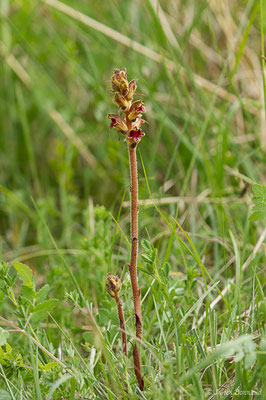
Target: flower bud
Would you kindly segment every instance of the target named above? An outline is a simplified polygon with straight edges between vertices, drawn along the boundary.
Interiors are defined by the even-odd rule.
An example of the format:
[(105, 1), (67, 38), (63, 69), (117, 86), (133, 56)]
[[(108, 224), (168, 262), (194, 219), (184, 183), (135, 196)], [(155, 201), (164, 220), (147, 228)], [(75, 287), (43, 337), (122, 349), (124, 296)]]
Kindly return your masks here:
[(142, 100), (138, 100), (134, 102), (133, 103), (129, 110), (128, 118), (130, 121), (134, 121), (137, 117), (139, 115), (146, 112), (145, 107), (144, 108)]
[(109, 272), (107, 275), (107, 280), (106, 287), (108, 292), (110, 296), (114, 298), (119, 291), (121, 287), (121, 282), (119, 278), (119, 277), (112, 275)]
[(127, 110), (127, 109), (129, 105), (128, 101), (125, 98), (121, 93), (116, 92), (115, 94), (114, 101), (120, 108), (123, 111)]
[(122, 81), (120, 85), (120, 91), (125, 97), (128, 93), (129, 89), (128, 82), (125, 80), (126, 81)]
[(133, 80), (129, 82), (128, 88), (128, 92), (126, 96), (125, 96), (128, 101), (132, 100), (132, 99), (137, 87), (135, 80)]
[(111, 119), (110, 128), (115, 128), (122, 132), (122, 133), (126, 133), (128, 129), (127, 125), (125, 121), (120, 115), (116, 114), (108, 114), (108, 118)]
[(124, 95), (128, 94), (129, 86), (127, 79), (127, 75), (126, 70), (122, 70), (116, 69), (114, 70), (114, 74), (112, 77), (112, 87), (114, 91), (122, 93)]
[(118, 77), (118, 81), (120, 79), (127, 79), (127, 71), (125, 67), (124, 70), (123, 70), (116, 68), (114, 70), (114, 75)]

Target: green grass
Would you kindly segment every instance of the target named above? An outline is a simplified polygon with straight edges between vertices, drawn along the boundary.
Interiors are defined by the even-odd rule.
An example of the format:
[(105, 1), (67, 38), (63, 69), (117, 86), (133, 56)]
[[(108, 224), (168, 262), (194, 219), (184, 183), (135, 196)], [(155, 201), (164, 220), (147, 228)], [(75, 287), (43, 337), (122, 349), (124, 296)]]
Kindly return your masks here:
[[(0, 5), (0, 256), (2, 261), (0, 287), (0, 399), (212, 399), (249, 398), (262, 399), (266, 396), (264, 387), (266, 343), (265, 326), (265, 220), (250, 221), (253, 206), (251, 184), (265, 184), (266, 139), (265, 132), (265, 80), (262, 75), (266, 10), (264, 1), (208, 2), (160, 1), (161, 14), (153, 1), (65, 1), (69, 8), (54, 0), (1, 0)], [(108, 126), (107, 113), (116, 112), (109, 89), (114, 67), (127, 68), (129, 79), (135, 78), (147, 109), (145, 133), (138, 150), (140, 211), (139, 216), (140, 239), (139, 276), (142, 297), (143, 331), (142, 361), (145, 385), (143, 394), (138, 390), (131, 357), (134, 328), (133, 307), (127, 264), (129, 260), (129, 185), (127, 147)], [(122, 279), (122, 297), (129, 339), (129, 360), (123, 356), (116, 307), (105, 288), (106, 276), (109, 271)], [(24, 273), (13, 265), (15, 261), (27, 264), (34, 276), (26, 268)], [(152, 253), (154, 262), (146, 262)]]

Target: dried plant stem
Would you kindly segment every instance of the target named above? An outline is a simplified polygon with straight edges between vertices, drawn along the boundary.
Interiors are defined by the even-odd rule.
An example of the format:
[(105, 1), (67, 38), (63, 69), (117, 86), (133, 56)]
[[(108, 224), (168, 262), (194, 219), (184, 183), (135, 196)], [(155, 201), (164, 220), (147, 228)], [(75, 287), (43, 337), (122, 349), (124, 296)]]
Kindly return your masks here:
[(144, 391), (144, 384), (141, 373), (140, 362), (140, 345), (142, 333), (142, 317), (141, 312), (140, 291), (138, 286), (137, 269), (138, 240), (138, 183), (137, 170), (136, 147), (129, 146), (130, 173), (131, 177), (131, 250), (130, 271), (130, 275), (133, 295), (135, 314), (136, 333), (137, 341), (133, 348), (134, 368), (136, 376), (140, 390)]
[(122, 334), (122, 343), (123, 351), (126, 357), (127, 357), (127, 342), (126, 333), (124, 316), (122, 307), (122, 303), (119, 297), (119, 296), (118, 292), (115, 292), (115, 299), (117, 306), (118, 314), (120, 322), (120, 327)]

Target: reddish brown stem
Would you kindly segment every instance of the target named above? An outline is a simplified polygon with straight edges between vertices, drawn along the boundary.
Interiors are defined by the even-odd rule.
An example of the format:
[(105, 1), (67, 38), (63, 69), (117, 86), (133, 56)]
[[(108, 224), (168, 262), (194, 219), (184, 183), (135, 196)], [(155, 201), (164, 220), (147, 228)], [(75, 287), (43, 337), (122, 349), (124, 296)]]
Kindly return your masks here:
[(126, 357), (127, 357), (127, 342), (125, 326), (125, 322), (123, 313), (122, 304), (121, 300), (120, 300), (118, 292), (115, 292), (115, 299), (117, 306), (119, 319), (120, 321), (120, 327), (122, 334), (122, 343), (123, 351)]
[(144, 391), (144, 384), (141, 373), (140, 360), (140, 345), (142, 334), (142, 319), (141, 310), (140, 291), (138, 286), (137, 269), (138, 240), (138, 183), (137, 170), (136, 147), (129, 146), (130, 173), (131, 177), (131, 249), (130, 272), (131, 283), (133, 295), (135, 313), (135, 317), (136, 331), (137, 342), (134, 346), (133, 350), (134, 366), (135, 373), (138, 383), (140, 390)]

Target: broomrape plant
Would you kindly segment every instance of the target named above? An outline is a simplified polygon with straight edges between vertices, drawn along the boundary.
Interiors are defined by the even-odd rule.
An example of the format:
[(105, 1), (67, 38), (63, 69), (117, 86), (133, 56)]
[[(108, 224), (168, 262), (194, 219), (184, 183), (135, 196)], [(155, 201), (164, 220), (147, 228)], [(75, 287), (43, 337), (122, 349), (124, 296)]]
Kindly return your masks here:
[[(131, 199), (131, 254), (129, 268), (134, 305), (135, 315), (136, 341), (133, 347), (134, 370), (140, 390), (144, 391), (144, 384), (141, 373), (140, 352), (140, 346), (142, 334), (142, 320), (141, 309), (140, 292), (138, 284), (137, 271), (138, 239), (138, 184), (137, 167), (136, 148), (144, 134), (141, 129), (141, 125), (145, 122), (142, 118), (142, 114), (146, 111), (144, 106), (142, 100), (133, 101), (133, 97), (137, 88), (135, 80), (128, 82), (126, 70), (115, 69), (112, 78), (112, 89), (114, 93), (114, 101), (118, 108), (118, 114), (108, 114), (108, 117), (111, 121), (110, 128), (115, 128), (124, 136), (128, 146), (130, 169), (131, 185), (130, 189)], [(122, 307), (120, 308), (117, 300), (119, 294), (115, 290), (118, 277), (114, 277), (109, 274), (107, 278), (107, 288), (110, 295), (110, 291), (118, 296), (111, 296), (116, 298), (121, 327), (121, 318), (120, 318)], [(123, 348), (126, 355), (126, 335), (123, 338)]]

